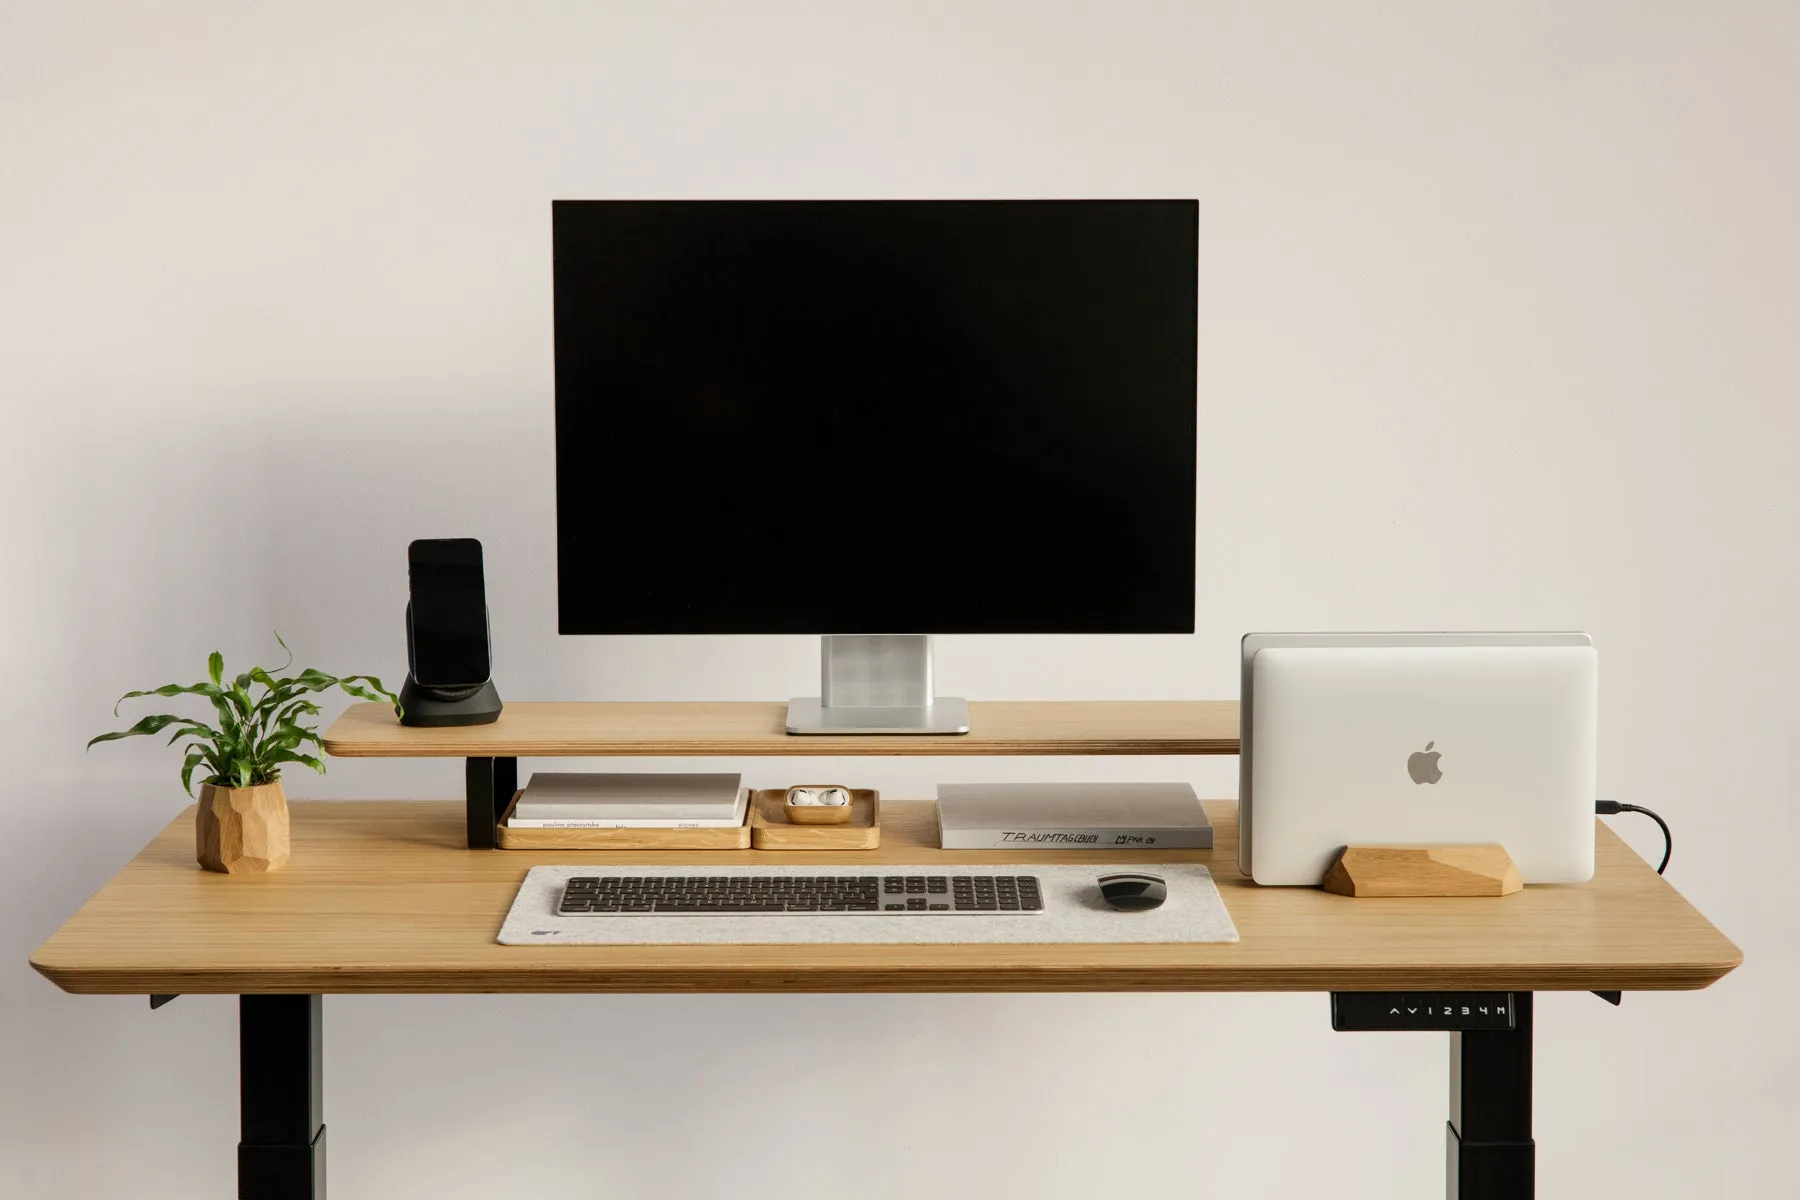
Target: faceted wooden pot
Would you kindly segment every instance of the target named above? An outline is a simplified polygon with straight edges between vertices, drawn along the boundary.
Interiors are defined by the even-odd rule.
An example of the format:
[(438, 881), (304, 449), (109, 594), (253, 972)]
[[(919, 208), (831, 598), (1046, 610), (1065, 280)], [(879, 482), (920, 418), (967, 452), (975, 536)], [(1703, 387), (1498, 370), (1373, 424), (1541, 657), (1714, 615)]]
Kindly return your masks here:
[(201, 786), (196, 823), (197, 860), (207, 870), (238, 874), (265, 873), (287, 864), (290, 852), (289, 813), (279, 781), (245, 788), (227, 788), (206, 783)]

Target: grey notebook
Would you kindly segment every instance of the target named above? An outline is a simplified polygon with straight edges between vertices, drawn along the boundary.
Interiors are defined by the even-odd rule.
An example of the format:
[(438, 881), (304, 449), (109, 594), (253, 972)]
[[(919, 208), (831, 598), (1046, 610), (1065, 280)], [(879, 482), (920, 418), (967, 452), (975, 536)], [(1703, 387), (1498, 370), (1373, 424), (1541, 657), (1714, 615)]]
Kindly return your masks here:
[(945, 849), (1205, 849), (1213, 846), (1213, 829), (1190, 783), (966, 783), (938, 785), (939, 845)]

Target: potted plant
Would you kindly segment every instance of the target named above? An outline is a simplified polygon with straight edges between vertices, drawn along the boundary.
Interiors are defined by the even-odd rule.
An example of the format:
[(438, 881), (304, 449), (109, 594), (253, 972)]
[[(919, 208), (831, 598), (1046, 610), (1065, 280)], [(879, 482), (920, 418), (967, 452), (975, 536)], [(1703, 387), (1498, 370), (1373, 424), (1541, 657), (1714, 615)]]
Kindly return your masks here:
[[(197, 859), (203, 868), (231, 873), (258, 873), (277, 869), (289, 860), (289, 815), (280, 781), (281, 767), (292, 762), (324, 773), (323, 748), (315, 728), (302, 722), (322, 710), (306, 696), (336, 688), (356, 698), (398, 704), (397, 698), (372, 676), (333, 677), (312, 668), (283, 678), (257, 666), (227, 682), (222, 655), (215, 650), (208, 659), (209, 682), (130, 691), (121, 698), (191, 694), (207, 697), (216, 715), (216, 725), (172, 713), (147, 716), (128, 729), (98, 735), (88, 745), (132, 736), (153, 734), (175, 725), (169, 744), (186, 741), (180, 779), (191, 796), (195, 773), (202, 774), (196, 821)], [(276, 639), (289, 658), (276, 672), (286, 671), (294, 656), (277, 632)]]

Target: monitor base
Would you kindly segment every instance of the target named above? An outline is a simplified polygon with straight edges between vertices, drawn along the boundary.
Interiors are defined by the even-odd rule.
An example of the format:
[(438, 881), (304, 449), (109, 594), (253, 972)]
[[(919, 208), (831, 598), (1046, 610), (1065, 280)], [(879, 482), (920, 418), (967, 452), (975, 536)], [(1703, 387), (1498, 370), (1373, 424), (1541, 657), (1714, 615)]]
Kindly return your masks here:
[(970, 728), (967, 701), (960, 697), (936, 697), (930, 705), (922, 707), (826, 707), (819, 697), (792, 698), (787, 713), (786, 732), (795, 735), (849, 735), (890, 734), (901, 735), (966, 734)]
[(919, 634), (828, 634), (821, 638), (821, 695), (791, 700), (786, 728), (790, 735), (863, 734), (964, 734), (970, 730), (966, 700), (936, 695), (931, 637)]

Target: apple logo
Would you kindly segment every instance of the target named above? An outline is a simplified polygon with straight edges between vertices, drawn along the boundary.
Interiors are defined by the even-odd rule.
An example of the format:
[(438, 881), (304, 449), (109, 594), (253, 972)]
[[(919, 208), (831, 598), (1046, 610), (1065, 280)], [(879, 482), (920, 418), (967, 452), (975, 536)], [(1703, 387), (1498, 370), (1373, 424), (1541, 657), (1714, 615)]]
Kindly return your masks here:
[(1407, 761), (1408, 774), (1415, 784), (1435, 784), (1441, 779), (1443, 774), (1438, 765), (1440, 753), (1433, 750), (1434, 740), (1426, 744), (1425, 750), (1412, 753)]

